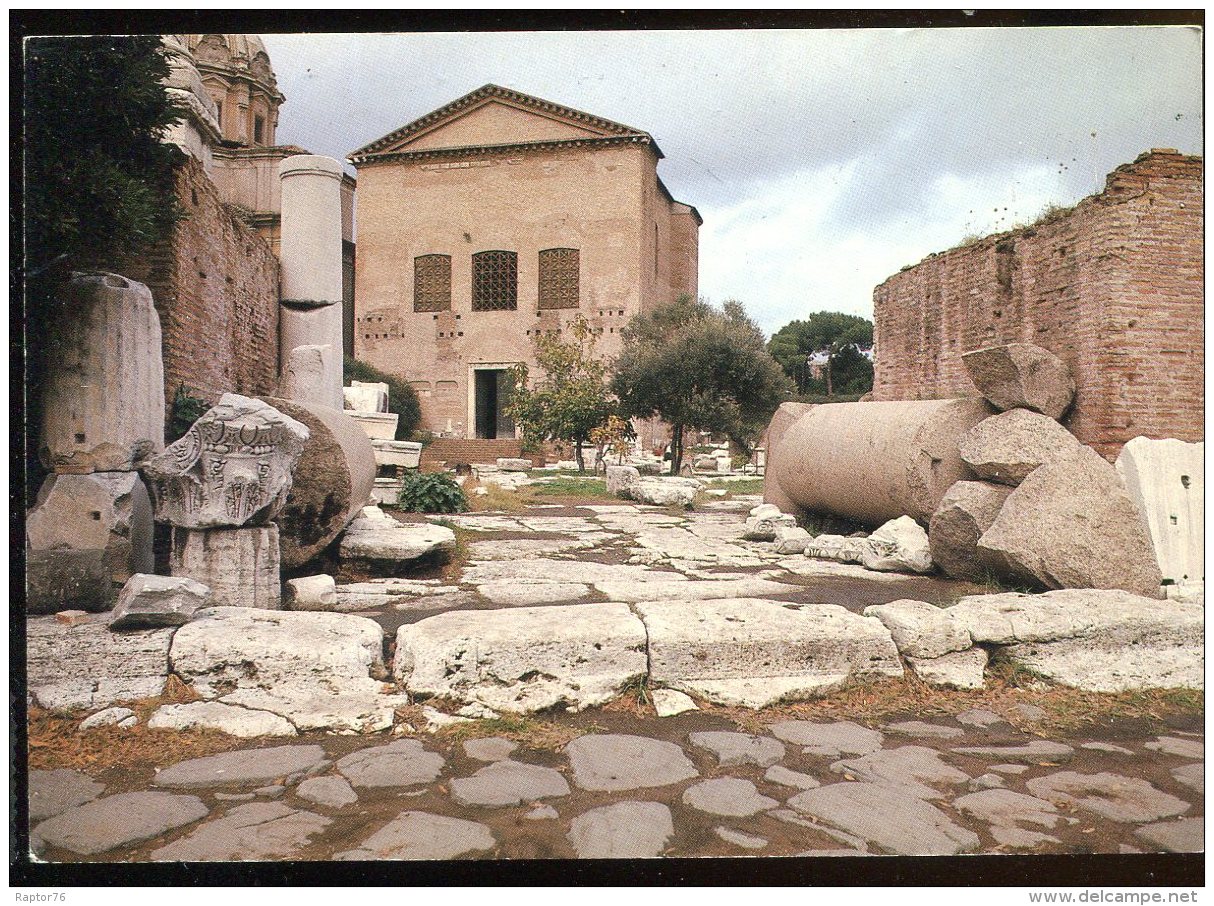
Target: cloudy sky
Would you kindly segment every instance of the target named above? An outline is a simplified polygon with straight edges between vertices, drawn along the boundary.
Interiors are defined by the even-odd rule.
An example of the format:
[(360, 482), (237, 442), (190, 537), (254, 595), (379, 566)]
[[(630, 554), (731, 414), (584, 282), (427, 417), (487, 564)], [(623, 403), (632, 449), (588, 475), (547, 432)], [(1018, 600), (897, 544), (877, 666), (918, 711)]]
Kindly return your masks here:
[(1030, 221), (1048, 204), (1070, 204), (1101, 189), (1105, 174), (1153, 146), (1202, 154), (1201, 35), (1183, 26), (1181, 27), (810, 30), (263, 35), (287, 102), (281, 111), (278, 138), (336, 158), (486, 83), (493, 82), (649, 131), (666, 154), (658, 172), (677, 199), (697, 206), (705, 221), (700, 234), (700, 292), (714, 301), (737, 297), (768, 333), (815, 310), (837, 310), (871, 317), (872, 288), (902, 267), (963, 240)]

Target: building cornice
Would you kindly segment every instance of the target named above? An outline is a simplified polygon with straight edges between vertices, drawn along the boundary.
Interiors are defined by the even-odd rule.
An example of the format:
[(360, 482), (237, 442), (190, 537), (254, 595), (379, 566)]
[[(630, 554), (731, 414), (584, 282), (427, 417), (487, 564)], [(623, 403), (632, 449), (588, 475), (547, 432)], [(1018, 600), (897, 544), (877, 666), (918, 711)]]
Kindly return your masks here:
[(499, 155), (539, 150), (565, 149), (611, 145), (635, 145), (648, 146), (660, 157), (660, 152), (652, 138), (646, 134), (625, 135), (588, 138), (526, 142), (495, 145), (466, 146), (408, 151), (362, 154), (352, 153), (347, 159), (357, 167), (384, 163), (441, 158), (454, 158), (483, 156), (487, 154)]

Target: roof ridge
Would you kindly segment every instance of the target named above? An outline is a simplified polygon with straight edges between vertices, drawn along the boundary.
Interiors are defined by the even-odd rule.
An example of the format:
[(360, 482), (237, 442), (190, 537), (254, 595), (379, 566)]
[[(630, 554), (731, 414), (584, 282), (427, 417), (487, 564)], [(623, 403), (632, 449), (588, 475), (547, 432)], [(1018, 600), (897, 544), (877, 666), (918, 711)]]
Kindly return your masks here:
[(364, 157), (378, 153), (385, 147), (423, 129), (480, 100), (491, 97), (501, 97), (534, 109), (557, 114), (568, 119), (583, 121), (619, 135), (635, 135), (653, 138), (645, 131), (567, 106), (492, 83), (487, 84), (448, 103), (349, 153), (347, 158)]

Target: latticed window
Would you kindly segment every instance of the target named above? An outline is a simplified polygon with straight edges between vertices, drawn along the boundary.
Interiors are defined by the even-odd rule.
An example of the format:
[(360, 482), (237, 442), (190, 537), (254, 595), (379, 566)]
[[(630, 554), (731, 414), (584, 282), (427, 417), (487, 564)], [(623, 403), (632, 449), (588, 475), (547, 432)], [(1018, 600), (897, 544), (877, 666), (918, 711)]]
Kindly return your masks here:
[(560, 309), (577, 308), (579, 304), (579, 253), (578, 249), (557, 248), (539, 251), (539, 280), (538, 309)]
[(415, 257), (414, 294), (414, 312), (434, 312), (451, 310), (451, 256), (434, 254)]
[(472, 311), (517, 310), (517, 254), (509, 251), (486, 251), (472, 255)]

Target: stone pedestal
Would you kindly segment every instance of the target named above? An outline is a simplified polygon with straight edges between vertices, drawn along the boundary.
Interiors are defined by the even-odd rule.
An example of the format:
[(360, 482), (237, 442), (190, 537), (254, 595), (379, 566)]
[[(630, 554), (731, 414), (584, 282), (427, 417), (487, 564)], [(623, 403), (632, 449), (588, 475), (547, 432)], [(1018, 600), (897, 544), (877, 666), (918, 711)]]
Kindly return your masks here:
[[(332, 158), (312, 155), (294, 155), (283, 160), (279, 166), (282, 205), (280, 255), (282, 277), (280, 323), (281, 361), (285, 369), (296, 347), (328, 345), (339, 352), (343, 347), (342, 297), (343, 293), (340, 181), (342, 177), (342, 165)], [(340, 410), (343, 406), (341, 355), (335, 355), (325, 360), (323, 380), (310, 384), (306, 397), (299, 401), (316, 403)]]
[(271, 525), (240, 528), (215, 528), (201, 530), (173, 527), (169, 572), (174, 576), (184, 576), (208, 586), (212, 592), (211, 605), (271, 609), (281, 609), (279, 536), (278, 526)]
[(41, 461), (56, 472), (83, 474), (98, 471), (128, 471), (149, 455), (163, 449), (165, 403), (160, 322), (148, 287), (112, 273), (77, 273), (64, 286), (65, 315), (54, 324), (49, 341), (54, 352), (44, 390), (40, 450)]

